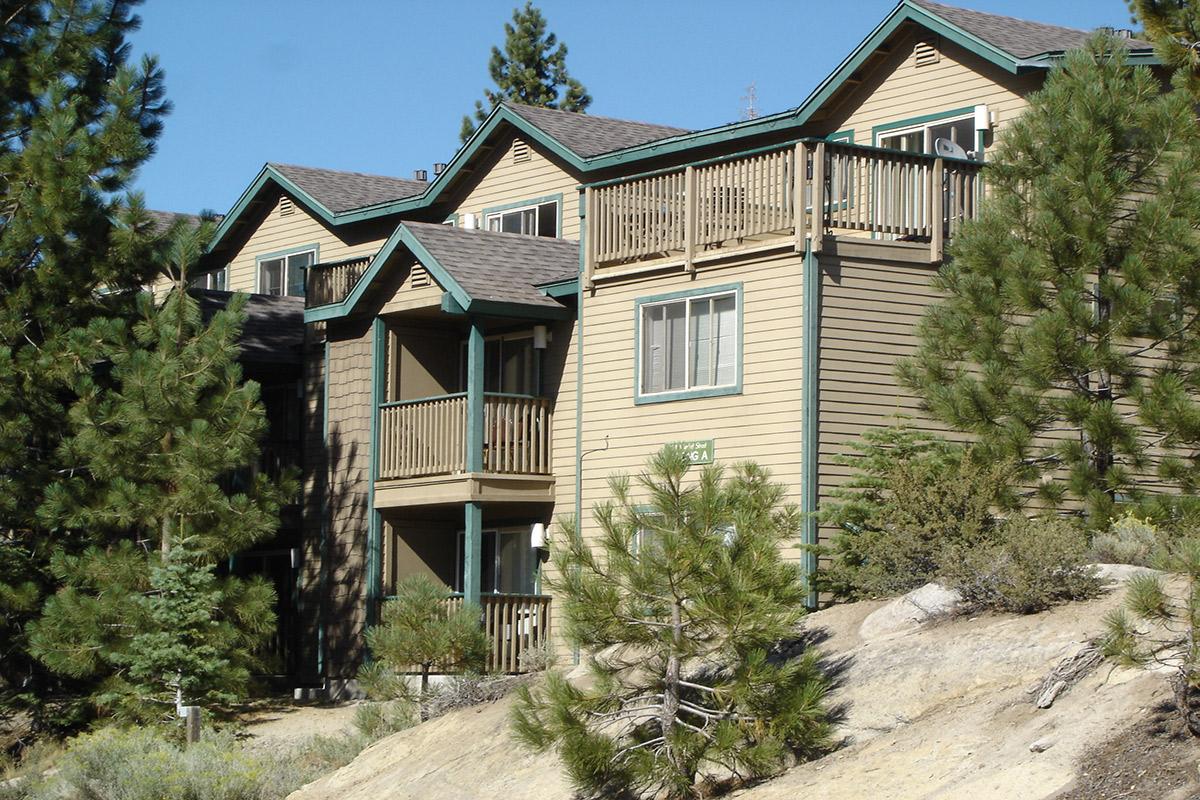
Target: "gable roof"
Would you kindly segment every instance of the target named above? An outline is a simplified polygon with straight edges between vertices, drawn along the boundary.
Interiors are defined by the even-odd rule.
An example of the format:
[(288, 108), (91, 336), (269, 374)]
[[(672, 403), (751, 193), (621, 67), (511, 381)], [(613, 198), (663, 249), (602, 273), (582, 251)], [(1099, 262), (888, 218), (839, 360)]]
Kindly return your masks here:
[[(912, 3), (938, 16), (944, 20), (1018, 58), (1025, 59), (1048, 53), (1060, 53), (1082, 46), (1094, 32), (1085, 30), (1042, 23), (936, 3), (929, 0), (911, 0)], [(1145, 50), (1154, 47), (1151, 43), (1135, 39), (1125, 40), (1131, 50)]]
[(420, 197), (429, 187), (427, 182), (352, 172), (267, 162), (227, 214), (223, 217), (207, 250), (211, 252), (221, 246), (235, 228), (242, 224), (245, 212), (259, 203), (258, 197), (269, 184), (277, 186), (303, 205), (317, 217), (332, 226), (394, 213), (393, 206), (408, 199)]
[(572, 279), (578, 276), (580, 247), (578, 242), (571, 240), (467, 229), (437, 224), (406, 222), (402, 226), (407, 227), (429, 256), (439, 264), (471, 300), (486, 300), (555, 307), (560, 305), (535, 287)]
[(444, 289), (443, 308), (454, 313), (557, 319), (569, 316), (569, 310), (553, 297), (563, 295), (548, 288), (579, 279), (580, 244), (576, 241), (460, 228), (447, 225), (406, 221), (399, 224), (346, 298), (341, 302), (304, 310), (306, 323), (346, 316), (353, 311), (397, 251), (407, 251), (426, 268), (437, 283)]
[(422, 194), (428, 186), (428, 182), (362, 173), (275, 163), (267, 165), (286, 178), (306, 195), (329, 211), (335, 214), (416, 196)]
[(688, 129), (530, 106), (504, 102), (504, 106), (581, 157), (586, 158), (689, 132)]

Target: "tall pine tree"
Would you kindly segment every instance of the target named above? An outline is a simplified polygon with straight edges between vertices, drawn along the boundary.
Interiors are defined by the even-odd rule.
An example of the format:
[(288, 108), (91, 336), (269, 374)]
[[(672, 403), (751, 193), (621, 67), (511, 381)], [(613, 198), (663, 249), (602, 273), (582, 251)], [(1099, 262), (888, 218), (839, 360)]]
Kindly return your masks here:
[(503, 101), (583, 113), (593, 100), (580, 82), (569, 75), (566, 65), (567, 47), (558, 41), (555, 33), (547, 33), (547, 23), (541, 11), (528, 0), (523, 8), (514, 9), (511, 23), (505, 23), (505, 37), (504, 50), (493, 46), (489, 63), (489, 74), (497, 89), (484, 89), (485, 101), (476, 101), (474, 117), (464, 115), (460, 139), (465, 143), (493, 109)]
[(1144, 25), (1145, 33), (1154, 43), (1157, 54), (1193, 96), (1200, 97), (1200, 4), (1192, 0), (1127, 0), (1136, 21)]
[(137, 319), (99, 319), (75, 335), (112, 367), (79, 377), (69, 430), (58, 455), (72, 474), (48, 488), (39, 515), (46, 526), (90, 531), (103, 540), (79, 555), (57, 554), (51, 565), (63, 585), (31, 627), (31, 649), (50, 669), (93, 684), (92, 699), (99, 709), (134, 718), (171, 719), (177, 698), (186, 704), (223, 705), (244, 695), (260, 646), (273, 627), (273, 590), (262, 582), (215, 576), (214, 568), (235, 553), (276, 532), (280, 507), (297, 488), (293, 475), (277, 483), (253, 469), (267, 424), (256, 383), (244, 380), (236, 357), (246, 298), (238, 294), (206, 323), (197, 302), (186, 290), (189, 267), (197, 262), (213, 226), (205, 224), (176, 223), (172, 238), (170, 272), (178, 281), (160, 306), (149, 293), (139, 294)]
[[(1144, 477), (1155, 477), (1192, 496), (1200, 482), (1195, 452), (1200, 446), (1200, 370), (1200, 183), (1200, 142), (1191, 95), (1180, 88), (1169, 92), (1149, 69), (1129, 67), (1119, 41), (1099, 36), (1052, 71), (1024, 114), (1010, 126), (988, 164), (989, 196), (978, 219), (964, 226), (934, 284), (947, 295), (928, 311), (919, 328), (921, 342), (917, 355), (900, 366), (901, 379), (918, 393), (931, 414), (976, 439), (975, 455), (1021, 464), (1021, 477), (1053, 504), (1079, 500), (1099, 524), (1112, 517), (1114, 502), (1144, 498)], [(1039, 479), (1060, 470), (1064, 480)]]
[(127, 294), (100, 294), (101, 286), (115, 291), (140, 286), (153, 272), (160, 246), (158, 233), (138, 201), (121, 196), (138, 167), (150, 157), (169, 106), (164, 99), (163, 74), (151, 57), (131, 65), (127, 36), (139, 25), (131, 0), (34, 0), (0, 4), (0, 247), (0, 707), (31, 711), (36, 727), (50, 727), (60, 722), (53, 700), (72, 688), (48, 673), (27, 652), (26, 626), (55, 582), (48, 563), (54, 550), (76, 552), (87, 544), (89, 532), (48, 527), (35, 516), (47, 487), (65, 472), (59, 453), (75, 376), (91, 366), (92, 354), (71, 350), (69, 333), (103, 313), (117, 312)]

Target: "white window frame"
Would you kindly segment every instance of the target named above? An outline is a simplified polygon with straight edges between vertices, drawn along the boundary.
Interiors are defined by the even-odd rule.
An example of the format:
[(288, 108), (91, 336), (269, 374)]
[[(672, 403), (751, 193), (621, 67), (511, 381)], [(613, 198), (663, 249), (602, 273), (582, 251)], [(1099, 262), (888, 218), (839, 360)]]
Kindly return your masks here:
[[(196, 278), (204, 278), (202, 286), (198, 285), (194, 288), (201, 288), (206, 290), (229, 291), (229, 266), (227, 265), (221, 269), (211, 270), (203, 273)], [(224, 280), (224, 288), (218, 288), (213, 285), (215, 276), (222, 275)]]
[[(962, 115), (948, 117), (906, 127), (876, 133), (875, 146), (884, 147), (881, 140), (919, 132), (923, 133), (923, 147), (922, 154), (933, 154), (933, 143), (930, 132), (931, 128), (957, 122), (974, 121), (974, 113), (969, 113)], [(977, 141), (972, 140), (969, 147), (962, 147), (967, 151), (977, 151)]]
[(309, 268), (319, 262), (319, 247), (315, 245), (298, 247), (292, 250), (269, 254), (257, 257), (255, 261), (255, 294), (266, 294), (263, 289), (263, 265), (267, 262), (283, 260), (282, 294), (273, 296), (304, 296), (303, 290), (300, 295), (290, 295), (286, 292), (290, 284), (291, 259), (301, 255), (311, 254), (312, 258)]
[[(556, 232), (554, 237), (543, 237), (547, 238), (560, 238), (562, 234), (561, 225), (562, 209), (558, 199), (531, 202), (524, 205), (487, 212), (484, 216), (484, 230), (491, 232), (501, 232), (503, 215), (516, 214), (533, 210), (533, 215), (535, 230), (531, 233), (520, 234), (522, 235), (540, 236), (536, 228), (540, 225), (540, 210), (542, 206), (551, 205), (555, 206)], [(500, 220), (499, 226), (493, 231), (491, 224), (493, 220)]]
[[(672, 296), (652, 297), (636, 302), (636, 323), (638, 327), (635, 377), (636, 399), (638, 403), (706, 396), (715, 396), (740, 392), (742, 380), (742, 349), (741, 336), (743, 303), (740, 284)], [(733, 378), (730, 382), (693, 386), (692, 365), (691, 309), (694, 302), (732, 297), (734, 301), (734, 349)], [(645, 390), (645, 366), (643, 354), (646, 334), (646, 312), (650, 309), (671, 305), (684, 302), (687, 308), (684, 317), (685, 346), (684, 353), (684, 387), (651, 391)]]

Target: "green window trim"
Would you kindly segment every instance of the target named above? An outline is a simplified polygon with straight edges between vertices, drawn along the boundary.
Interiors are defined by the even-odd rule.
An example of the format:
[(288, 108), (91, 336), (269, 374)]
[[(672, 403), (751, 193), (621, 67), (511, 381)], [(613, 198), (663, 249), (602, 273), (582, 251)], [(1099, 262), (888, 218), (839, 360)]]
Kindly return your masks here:
[(833, 142), (853, 144), (855, 132), (854, 129), (846, 129), (832, 133), (825, 137), (827, 141)]
[(563, 193), (549, 195), (521, 200), (484, 208), (481, 213), (479, 223), (482, 230), (488, 230), (488, 216), (494, 214), (517, 210), (517, 209), (532, 208), (552, 202), (556, 203), (556, 238), (562, 238), (563, 228)]
[[(744, 297), (743, 284), (738, 282), (707, 287), (691, 289), (637, 298), (634, 304), (634, 405), (644, 405), (693, 399), (743, 394)], [(642, 310), (643, 306), (729, 293), (735, 294), (736, 324), (736, 339), (735, 382), (729, 385), (694, 388), (643, 394), (641, 388), (641, 362)]]
[[(254, 289), (254, 294), (262, 294), (261, 279), (261, 262), (268, 260), (283, 258), (308, 252), (313, 252), (313, 264), (320, 264), (320, 243), (311, 243), (255, 256)], [(284, 283), (285, 292), (288, 281), (285, 274)]]

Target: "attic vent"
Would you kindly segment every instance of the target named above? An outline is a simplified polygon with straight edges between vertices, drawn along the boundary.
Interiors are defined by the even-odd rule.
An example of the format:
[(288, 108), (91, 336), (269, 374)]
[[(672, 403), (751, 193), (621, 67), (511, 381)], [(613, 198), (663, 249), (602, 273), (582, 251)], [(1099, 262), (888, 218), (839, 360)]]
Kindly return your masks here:
[(420, 264), (415, 264), (412, 269), (410, 276), (410, 284), (411, 288), (421, 288), (430, 286), (431, 282), (430, 275), (424, 266)]
[(529, 147), (527, 143), (521, 139), (515, 139), (512, 146), (513, 163), (519, 163), (529, 161), (531, 157)]
[(278, 207), (280, 217), (281, 216), (287, 216), (293, 214), (295, 211), (295, 207), (291, 198), (287, 196), (281, 196)]
[(921, 41), (916, 44), (914, 50), (914, 56), (915, 66), (919, 67), (938, 63), (940, 59), (940, 54), (936, 40)]

